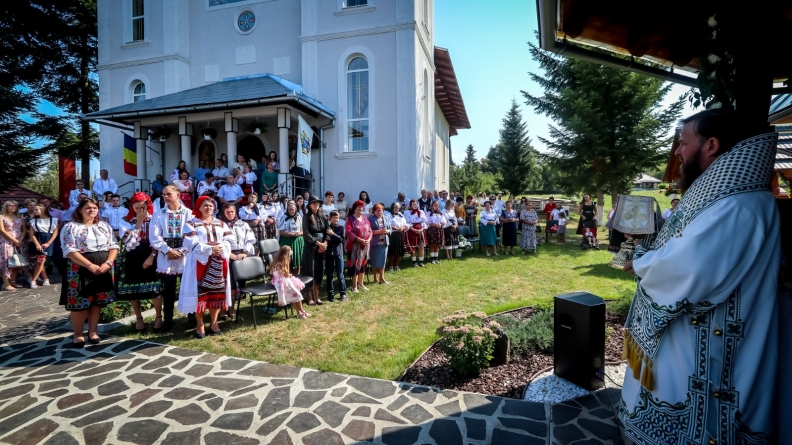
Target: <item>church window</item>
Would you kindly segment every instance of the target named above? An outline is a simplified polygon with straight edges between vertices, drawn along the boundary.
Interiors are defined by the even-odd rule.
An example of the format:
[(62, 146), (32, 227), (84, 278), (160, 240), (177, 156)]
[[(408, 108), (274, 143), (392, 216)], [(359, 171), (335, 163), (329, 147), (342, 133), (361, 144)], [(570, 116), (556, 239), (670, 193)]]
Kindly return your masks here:
[(132, 95), (133, 99), (133, 102), (138, 102), (146, 100), (146, 88), (144, 82), (139, 82), (134, 86)]
[(368, 63), (366, 59), (362, 57), (355, 57), (349, 63), (347, 67), (347, 123), (348, 151), (369, 151), (369, 76)]
[(145, 38), (144, 15), (144, 6), (145, 0), (132, 0), (131, 4), (132, 8), (131, 21), (132, 19), (132, 41), (143, 41)]
[(350, 7), (365, 6), (367, 5), (367, 0), (347, 0), (346, 3), (346, 7)]
[(237, 24), (239, 31), (246, 34), (252, 32), (256, 25), (256, 18), (254, 12), (247, 10), (238, 15)]

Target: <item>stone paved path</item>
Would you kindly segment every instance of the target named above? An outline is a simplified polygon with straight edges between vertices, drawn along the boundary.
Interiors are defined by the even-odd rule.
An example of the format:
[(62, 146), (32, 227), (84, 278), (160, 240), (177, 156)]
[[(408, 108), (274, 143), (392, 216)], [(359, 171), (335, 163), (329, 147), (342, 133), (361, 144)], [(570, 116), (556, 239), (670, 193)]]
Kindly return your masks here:
[(19, 289), (14, 292), (0, 291), (0, 345), (19, 342), (43, 333), (59, 328), (68, 322), (68, 314), (63, 307), (58, 305), (61, 287), (60, 278), (57, 274), (53, 274), (52, 279), (53, 285), (34, 289)]
[[(605, 392), (555, 406), (424, 387), (388, 381), (327, 373), (203, 353), (170, 346), (120, 338), (107, 338), (102, 344), (79, 350), (69, 348), (70, 339), (65, 333), (54, 333), (0, 348), (0, 442), (21, 445), (58, 445), (114, 443), (189, 445), (303, 444), (308, 445), (371, 443), (390, 445), (413, 444), (501, 444), (505, 445), (622, 443)], [(618, 401), (618, 392), (613, 392), (610, 399)]]

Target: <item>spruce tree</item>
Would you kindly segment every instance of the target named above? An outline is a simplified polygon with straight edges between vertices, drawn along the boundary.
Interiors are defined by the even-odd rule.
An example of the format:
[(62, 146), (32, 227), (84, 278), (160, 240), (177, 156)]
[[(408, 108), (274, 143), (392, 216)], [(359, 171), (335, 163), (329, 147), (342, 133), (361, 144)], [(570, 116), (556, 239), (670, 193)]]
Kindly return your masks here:
[(503, 126), (500, 131), (500, 139), (498, 145), (491, 148), (487, 157), (497, 173), (496, 182), (502, 192), (507, 192), (515, 196), (524, 192), (535, 183), (539, 176), (539, 172), (536, 163), (534, 153), (528, 133), (526, 124), (523, 120), (517, 103), (514, 99), (510, 108), (503, 120)]
[(539, 138), (552, 153), (546, 158), (550, 166), (563, 175), (559, 184), (565, 193), (576, 195), (588, 193), (596, 197), (601, 222), (601, 208), (606, 192), (613, 195), (629, 193), (632, 188), (632, 181), (643, 171), (653, 170), (666, 159), (672, 140), (671, 128), (679, 117), (684, 104), (684, 96), (665, 109), (660, 105), (672, 86), (658, 79), (618, 69), (606, 67), (577, 59), (552, 55), (529, 43), (531, 56), (539, 63), (545, 75), (531, 73), (531, 78), (544, 89), (544, 94), (535, 96), (523, 91), (526, 103), (537, 111), (550, 117), (556, 123), (550, 126), (550, 138)]
[(473, 145), (469, 145), (466, 149), (466, 155), (462, 165), (454, 169), (454, 188), (459, 190), (464, 195), (477, 192), (481, 185), (481, 168), (479, 162), (476, 158), (475, 151)]

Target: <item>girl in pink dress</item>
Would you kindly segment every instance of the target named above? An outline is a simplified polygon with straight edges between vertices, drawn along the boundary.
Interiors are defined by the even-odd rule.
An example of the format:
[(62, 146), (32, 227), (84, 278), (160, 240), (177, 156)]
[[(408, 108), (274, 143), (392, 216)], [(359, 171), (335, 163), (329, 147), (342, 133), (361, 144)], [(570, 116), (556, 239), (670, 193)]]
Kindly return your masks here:
[(290, 303), (297, 313), (297, 318), (304, 319), (311, 316), (303, 309), (302, 302), (303, 298), (301, 292), (305, 286), (301, 280), (291, 275), (290, 268), (292, 251), (290, 247), (285, 245), (279, 249), (271, 263), (270, 268), (272, 275), (271, 283), (275, 286), (278, 296), (278, 306), (284, 306)]
[(15, 249), (20, 249), (22, 245), (22, 227), (24, 220), (19, 214), (16, 203), (12, 201), (6, 201), (2, 206), (0, 213), (0, 254), (0, 270), (3, 282), (2, 289), (8, 291), (14, 291), (16, 288), (15, 280), (17, 275), (18, 269), (8, 267), (8, 260), (14, 255)]

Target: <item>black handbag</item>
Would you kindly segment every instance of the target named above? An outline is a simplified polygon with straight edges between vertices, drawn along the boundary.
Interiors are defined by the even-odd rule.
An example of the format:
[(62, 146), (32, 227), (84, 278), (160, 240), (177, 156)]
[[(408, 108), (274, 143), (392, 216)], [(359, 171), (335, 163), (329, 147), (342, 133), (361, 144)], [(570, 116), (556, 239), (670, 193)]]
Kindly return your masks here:
[(172, 249), (179, 249), (183, 247), (183, 238), (164, 238), (164, 240), (167, 246)]

